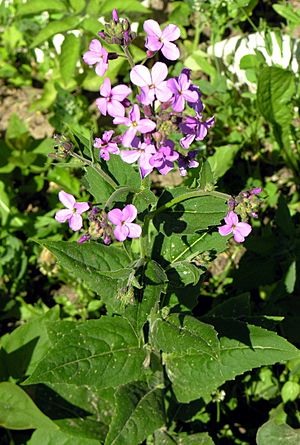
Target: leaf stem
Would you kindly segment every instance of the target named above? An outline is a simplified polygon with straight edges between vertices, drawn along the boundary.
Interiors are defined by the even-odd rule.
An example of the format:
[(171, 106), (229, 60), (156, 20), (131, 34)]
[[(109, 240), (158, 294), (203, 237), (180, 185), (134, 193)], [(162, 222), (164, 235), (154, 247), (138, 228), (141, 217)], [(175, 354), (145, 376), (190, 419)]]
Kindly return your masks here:
[(132, 68), (136, 65), (135, 64), (131, 54), (127, 46), (123, 46), (122, 48), (129, 63)]
[(116, 190), (118, 186), (116, 182), (100, 168), (99, 167), (98, 165), (87, 159), (73, 152), (74, 153), (70, 153), (71, 156), (79, 160), (84, 164), (89, 166), (95, 170), (114, 190)]

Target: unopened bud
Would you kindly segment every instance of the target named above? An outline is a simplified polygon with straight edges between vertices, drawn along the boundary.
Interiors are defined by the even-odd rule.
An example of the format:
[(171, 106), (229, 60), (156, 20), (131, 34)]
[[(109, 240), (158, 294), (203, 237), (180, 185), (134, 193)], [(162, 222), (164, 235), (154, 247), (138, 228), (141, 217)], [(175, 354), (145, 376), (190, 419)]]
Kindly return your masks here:
[(113, 19), (115, 23), (118, 23), (119, 22), (119, 18), (118, 14), (117, 9), (114, 8), (112, 12), (112, 19)]
[(91, 236), (89, 234), (85, 234), (81, 236), (77, 242), (78, 244), (82, 244), (88, 241), (89, 239), (90, 241)]
[(150, 50), (147, 50), (146, 54), (148, 58), (150, 58), (154, 56), (155, 54), (155, 52)]
[(103, 31), (99, 31), (98, 34), (102, 39), (106, 39), (106, 33)]
[(113, 53), (108, 53), (108, 60), (113, 60), (118, 58), (120, 56), (116, 53), (112, 52)]

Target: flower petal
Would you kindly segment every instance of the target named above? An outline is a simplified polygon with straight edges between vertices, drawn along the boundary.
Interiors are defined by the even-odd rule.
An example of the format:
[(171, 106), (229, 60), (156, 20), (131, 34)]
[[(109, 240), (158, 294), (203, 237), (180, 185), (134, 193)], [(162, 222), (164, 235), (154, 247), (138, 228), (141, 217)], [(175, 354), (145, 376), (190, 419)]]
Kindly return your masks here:
[(177, 40), (180, 36), (180, 28), (173, 24), (168, 24), (162, 32), (162, 37), (163, 41), (164, 39), (170, 42), (171, 41)]
[(189, 102), (193, 103), (198, 101), (198, 93), (195, 91), (193, 91), (187, 90), (183, 92), (183, 97)]
[(69, 220), (69, 226), (73, 231), (77, 231), (81, 229), (83, 224), (83, 221), (81, 215), (77, 213), (74, 213)]
[(149, 119), (141, 119), (140, 121), (139, 119), (138, 125), (134, 128), (138, 129), (136, 130), (142, 133), (147, 133), (153, 131), (157, 124)]
[(130, 238), (139, 238), (141, 236), (142, 230), (140, 225), (133, 223), (127, 223), (126, 226), (128, 227), (129, 231), (129, 232), (127, 236)]
[(138, 131), (138, 127), (137, 126), (133, 127), (134, 126), (130, 127), (125, 132), (122, 139), (122, 143), (124, 147), (130, 147), (133, 140), (136, 135), (137, 131)]
[(101, 62), (97, 63), (95, 70), (96, 74), (101, 77), (104, 75), (108, 68), (108, 64), (103, 62), (104, 61), (99, 61)]
[(245, 237), (249, 235), (251, 233), (252, 229), (251, 225), (247, 223), (243, 222), (239, 222), (236, 226), (236, 230), (238, 230), (240, 234), (241, 234)]
[(127, 85), (121, 84), (112, 88), (111, 95), (112, 95), (112, 99), (116, 100), (120, 102), (124, 100), (126, 97), (132, 93), (132, 91)]
[(83, 54), (83, 60), (86, 64), (91, 65), (89, 66), (96, 64), (98, 61), (99, 63), (100, 58), (99, 54), (95, 52), (91, 51), (88, 51)]
[(137, 216), (137, 210), (135, 206), (131, 204), (129, 204), (125, 206), (122, 212), (123, 214), (124, 221), (126, 221), (126, 223), (129, 223), (135, 220)]
[(96, 106), (97, 106), (99, 110), (102, 115), (106, 116), (107, 112), (107, 99), (103, 98), (97, 98), (96, 101)]
[(139, 158), (141, 154), (138, 150), (122, 150), (120, 153), (121, 159), (125, 162), (131, 164), (137, 161)]
[(107, 111), (110, 116), (115, 117), (120, 116), (124, 116), (125, 114), (125, 109), (123, 105), (119, 102), (116, 100), (112, 100), (112, 101), (107, 103)]
[(150, 73), (150, 70), (146, 67), (143, 65), (135, 65), (137, 66), (133, 67), (130, 73), (130, 78), (132, 83), (138, 86), (142, 87), (153, 84), (152, 83), (151, 77)]
[(79, 214), (81, 214), (89, 209), (90, 206), (89, 205), (87, 202), (77, 202), (76, 204), (75, 202), (74, 208), (76, 209), (76, 213)]
[(108, 212), (107, 216), (109, 221), (113, 224), (116, 225), (120, 225), (123, 221), (123, 214), (121, 210), (117, 208), (114, 209)]
[(63, 223), (70, 219), (73, 214), (73, 212), (69, 209), (62, 209), (58, 211), (57, 211), (55, 215), (55, 218), (57, 222)]
[(90, 51), (96, 52), (100, 53), (102, 49), (102, 45), (100, 41), (96, 39), (93, 39), (90, 43), (89, 47)]
[(105, 78), (101, 87), (100, 88), (100, 94), (104, 97), (108, 97), (110, 95), (111, 91), (111, 82), (109, 78)]
[(162, 34), (162, 32), (159, 25), (155, 20), (151, 19), (145, 21), (143, 27), (145, 32), (150, 36), (155, 36), (159, 38)]
[(60, 191), (58, 195), (60, 202), (68, 209), (73, 209), (74, 207), (75, 201), (76, 203), (74, 196), (63, 191)]
[(161, 102), (166, 102), (171, 99), (172, 95), (172, 93), (170, 89), (169, 89), (166, 81), (162, 82), (155, 88), (155, 93), (157, 97), (157, 99)]
[(224, 225), (218, 228), (218, 231), (220, 235), (225, 236), (229, 235), (232, 231), (232, 227), (233, 226), (225, 224), (227, 225)]
[(129, 233), (129, 227), (128, 229), (127, 225), (119, 225), (114, 229), (114, 233), (115, 237), (117, 240), (122, 242), (123, 241), (126, 239)]
[(237, 225), (239, 221), (238, 217), (236, 213), (232, 211), (229, 211), (224, 219), (226, 224), (229, 225)]
[(163, 81), (164, 81), (168, 74), (168, 69), (166, 64), (161, 62), (156, 62), (152, 68), (151, 71), (152, 82), (155, 86)]
[(180, 56), (180, 52), (178, 48), (175, 44), (168, 42), (164, 42), (164, 43), (161, 49), (163, 55), (169, 60), (177, 60)]

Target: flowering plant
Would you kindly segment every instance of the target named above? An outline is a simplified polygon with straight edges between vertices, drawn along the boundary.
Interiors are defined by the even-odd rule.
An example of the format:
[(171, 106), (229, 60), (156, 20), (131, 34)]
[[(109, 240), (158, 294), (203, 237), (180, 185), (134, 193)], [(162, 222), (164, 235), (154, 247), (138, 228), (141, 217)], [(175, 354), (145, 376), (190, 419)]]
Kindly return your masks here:
[[(40, 359), (24, 384), (45, 384), (71, 403), (80, 403), (80, 422), (58, 423), (61, 429), (93, 443), (97, 440), (106, 445), (179, 443), (172, 427), (173, 414), (164, 408), (172, 401), (175, 411), (186, 408), (187, 404), (200, 398), (207, 403), (222, 400), (218, 388), (226, 382), (253, 368), (298, 356), (298, 350), (275, 333), (259, 326), (259, 320), (252, 324), (241, 311), (236, 318), (235, 301), (222, 308), (205, 314), (200, 304), (202, 280), (212, 258), (224, 250), (231, 235), (237, 248), (252, 231), (250, 220), (258, 217), (260, 188), (244, 191), (233, 197), (216, 190), (216, 183), (211, 166), (205, 159), (204, 142), (214, 124), (214, 116), (206, 116), (200, 89), (194, 81), (191, 70), (173, 65), (180, 57), (180, 28), (172, 24), (162, 27), (151, 18), (144, 23), (145, 59), (136, 65), (129, 48), (135, 36), (128, 19), (120, 19), (115, 9), (111, 20), (99, 34), (101, 40), (93, 39), (82, 60), (101, 77), (105, 77), (112, 59), (126, 57), (130, 67), (128, 82), (113, 86), (109, 78), (99, 79), (100, 96), (96, 101), (99, 112), (109, 120), (109, 126), (96, 135), (79, 126), (71, 126), (71, 142), (62, 138), (58, 150), (60, 158), (73, 157), (80, 161), (84, 172), (83, 183), (92, 198), (87, 202), (76, 202), (75, 196), (60, 190), (59, 199), (66, 208), (57, 210), (55, 218), (59, 223), (67, 222), (72, 231), (80, 232), (77, 242), (50, 240), (42, 244), (57, 257), (60, 264), (97, 294), (103, 305), (100, 318), (79, 323), (66, 321), (46, 324), (48, 351)], [(159, 189), (150, 181), (155, 177), (163, 178), (173, 172), (181, 182), (178, 187)], [(199, 433), (195, 439), (199, 443), (212, 443), (206, 433)], [(86, 403), (77, 401), (78, 393)], [(116, 45), (116, 51), (111, 53), (111, 45)], [(199, 311), (196, 317), (193, 310), (196, 306)]]

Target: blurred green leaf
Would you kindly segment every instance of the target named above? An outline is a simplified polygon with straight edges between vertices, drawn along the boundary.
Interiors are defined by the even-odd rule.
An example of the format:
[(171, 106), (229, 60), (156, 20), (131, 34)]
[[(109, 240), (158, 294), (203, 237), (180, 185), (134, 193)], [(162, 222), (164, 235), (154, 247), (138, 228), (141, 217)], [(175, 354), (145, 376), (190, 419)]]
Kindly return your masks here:
[(17, 10), (17, 14), (21, 16), (22, 15), (36, 14), (45, 11), (65, 11), (68, 9), (67, 8), (64, 1), (58, 0), (47, 0), (46, 4), (45, 1), (41, 0), (29, 0), (25, 3), (23, 3), (19, 5)]
[(63, 81), (64, 85), (67, 86), (72, 78), (74, 77), (77, 63), (79, 59), (80, 53), (81, 39), (72, 34), (68, 34), (65, 38), (61, 48), (61, 53), (59, 57), (60, 71)]
[(300, 14), (298, 11), (294, 11), (291, 4), (273, 4), (272, 6), (274, 10), (292, 24), (295, 25), (299, 25), (300, 23)]
[(76, 28), (80, 22), (80, 18), (78, 17), (69, 16), (61, 20), (51, 22), (42, 29), (35, 37), (33, 41), (30, 46), (30, 48), (34, 48), (38, 46), (45, 41), (56, 34), (66, 32), (64, 31), (72, 30)]

